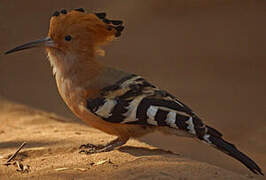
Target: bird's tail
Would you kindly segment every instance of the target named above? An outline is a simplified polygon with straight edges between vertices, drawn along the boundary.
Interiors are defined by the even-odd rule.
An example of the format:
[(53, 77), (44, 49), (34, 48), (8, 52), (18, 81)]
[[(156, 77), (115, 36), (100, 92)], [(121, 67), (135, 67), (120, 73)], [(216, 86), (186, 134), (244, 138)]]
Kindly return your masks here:
[(201, 138), (200, 139), (204, 141), (213, 146), (219, 150), (236, 159), (246, 166), (249, 170), (256, 174), (264, 175), (261, 170), (259, 166), (252, 160), (246, 155), (238, 150), (234, 145), (226, 141), (222, 138), (222, 134), (213, 128), (206, 126), (207, 130), (206, 134)]

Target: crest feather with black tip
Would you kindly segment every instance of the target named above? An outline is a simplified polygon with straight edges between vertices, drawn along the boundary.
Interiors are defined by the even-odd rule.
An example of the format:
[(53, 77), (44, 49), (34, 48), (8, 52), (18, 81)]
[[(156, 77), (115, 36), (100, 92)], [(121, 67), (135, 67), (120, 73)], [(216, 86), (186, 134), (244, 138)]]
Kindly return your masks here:
[(105, 23), (110, 26), (107, 27), (107, 28), (110, 32), (113, 28), (114, 29), (116, 30), (115, 35), (115, 37), (117, 37), (121, 36), (121, 32), (124, 30), (124, 26), (122, 26), (123, 22), (122, 20), (111, 20), (106, 18), (106, 15), (108, 15), (104, 12), (100, 12), (102, 13), (95, 13), (95, 15)]

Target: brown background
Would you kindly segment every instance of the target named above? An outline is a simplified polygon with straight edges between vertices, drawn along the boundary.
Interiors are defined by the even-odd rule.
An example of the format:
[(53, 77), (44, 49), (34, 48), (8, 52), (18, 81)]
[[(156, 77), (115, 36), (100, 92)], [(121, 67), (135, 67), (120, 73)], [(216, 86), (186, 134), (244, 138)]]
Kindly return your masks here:
[[(91, 11), (106, 11), (111, 18), (124, 20), (126, 28), (121, 38), (106, 49), (106, 57), (99, 59), (111, 65), (142, 75), (160, 87), (166, 89), (187, 104), (209, 124), (215, 127), (225, 134), (225, 138), (233, 142), (242, 150), (248, 154), (260, 164), (265, 173), (266, 166), (266, 113), (266, 80), (265, 75), (266, 61), (266, 2), (262, 0), (215, 0), (211, 1), (205, 0), (144, 0), (106, 0), (102, 1), (90, 0), (59, 0), (55, 1), (49, 0), (43, 1), (29, 0), (25, 1), (17, 0), (0, 0), (0, 53), (4, 51), (31, 40), (46, 37), (48, 30), (49, 18), (54, 11), (63, 8), (69, 9), (83, 7)], [(55, 112), (70, 118), (74, 118), (58, 95), (49, 64), (43, 50), (35, 49), (7, 56), (0, 56), (0, 95), (10, 100), (25, 104), (51, 112)], [(144, 138), (147, 142), (165, 149), (170, 149), (194, 159), (207, 162), (234, 171), (247, 173), (246, 169), (237, 162), (205, 145), (192, 140), (173, 137), (162, 137), (157, 134)]]

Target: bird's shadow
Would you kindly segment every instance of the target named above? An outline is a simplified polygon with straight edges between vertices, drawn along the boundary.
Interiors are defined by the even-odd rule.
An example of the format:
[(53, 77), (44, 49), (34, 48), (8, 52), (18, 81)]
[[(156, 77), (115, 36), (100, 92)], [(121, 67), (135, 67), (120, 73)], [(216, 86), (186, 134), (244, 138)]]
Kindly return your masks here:
[(139, 156), (137, 157), (144, 156), (148, 156), (165, 155), (181, 155), (167, 150), (157, 149), (153, 149), (142, 147), (127, 146), (123, 146), (118, 149), (121, 153), (122, 152), (130, 154), (134, 156)]

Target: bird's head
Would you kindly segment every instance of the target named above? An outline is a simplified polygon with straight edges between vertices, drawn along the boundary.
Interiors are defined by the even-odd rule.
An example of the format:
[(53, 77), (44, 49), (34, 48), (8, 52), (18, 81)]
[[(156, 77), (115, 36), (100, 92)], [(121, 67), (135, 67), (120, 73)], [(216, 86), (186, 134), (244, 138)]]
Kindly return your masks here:
[(105, 13), (84, 13), (82, 9), (73, 10), (68, 13), (66, 10), (62, 10), (61, 13), (57, 12), (54, 13), (50, 21), (50, 27), (48, 35), (48, 50), (52, 49), (61, 51), (63, 53), (75, 53), (79, 54), (100, 52), (99, 49), (101, 46), (112, 40), (116, 37), (120, 35), (121, 31), (123, 30), (122, 21), (112, 21), (105, 18)]
[(112, 40), (116, 37), (120, 36), (122, 31), (125, 28), (122, 25), (123, 22), (119, 20), (111, 20), (107, 19), (105, 13), (86, 13), (82, 8), (69, 11), (68, 13), (67, 10), (56, 11), (53, 15), (50, 20), (50, 26), (48, 36), (45, 38), (27, 43), (5, 52), (5, 54), (8, 54), (26, 49), (37, 47), (44, 47), (48, 51), (48, 55), (50, 54), (53, 56), (61, 57), (86, 56), (94, 57), (95, 54), (100, 53), (102, 56), (105, 51), (101, 50), (101, 46)]

